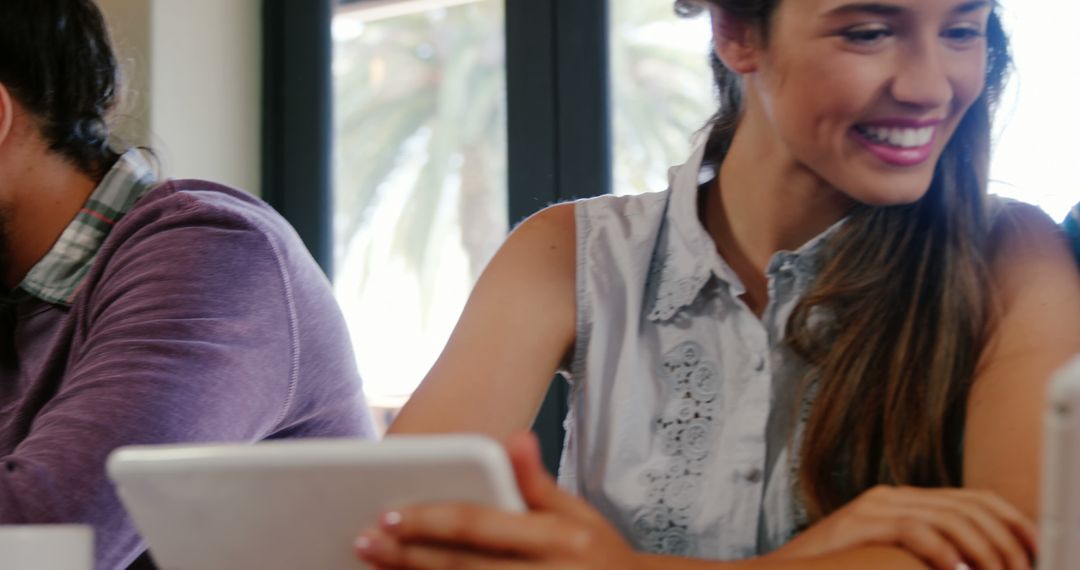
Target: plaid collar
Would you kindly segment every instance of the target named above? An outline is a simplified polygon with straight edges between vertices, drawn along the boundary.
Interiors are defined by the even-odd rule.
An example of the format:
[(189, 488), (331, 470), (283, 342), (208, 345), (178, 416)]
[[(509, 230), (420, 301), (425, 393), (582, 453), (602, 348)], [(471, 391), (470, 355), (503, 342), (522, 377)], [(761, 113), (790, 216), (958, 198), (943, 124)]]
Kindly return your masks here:
[(94, 190), (86, 203), (50, 250), (29, 272), (19, 286), (22, 291), (49, 303), (70, 306), (78, 292), (96, 257), (99, 249), (112, 228), (131, 208), (135, 202), (155, 186), (158, 180), (142, 151), (134, 148), (123, 154)]

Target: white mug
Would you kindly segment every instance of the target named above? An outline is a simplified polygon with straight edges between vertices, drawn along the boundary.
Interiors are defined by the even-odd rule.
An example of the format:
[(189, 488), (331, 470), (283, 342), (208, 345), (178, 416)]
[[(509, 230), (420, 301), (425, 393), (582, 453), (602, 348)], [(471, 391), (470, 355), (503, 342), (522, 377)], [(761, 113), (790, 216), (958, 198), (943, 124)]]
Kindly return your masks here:
[(7, 570), (94, 570), (94, 543), (93, 528), (86, 525), (0, 525), (0, 568)]

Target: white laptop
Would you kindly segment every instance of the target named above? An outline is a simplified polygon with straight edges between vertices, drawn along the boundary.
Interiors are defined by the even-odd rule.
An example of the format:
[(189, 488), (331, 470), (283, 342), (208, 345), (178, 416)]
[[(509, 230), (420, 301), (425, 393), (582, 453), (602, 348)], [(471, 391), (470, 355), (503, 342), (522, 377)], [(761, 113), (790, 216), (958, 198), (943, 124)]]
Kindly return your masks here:
[(137, 528), (147, 542), (155, 562), (163, 570), (296, 570), (300, 569), (347, 570), (366, 568), (353, 554), (353, 542), (360, 532), (376, 524), (377, 518), (385, 510), (423, 502), (466, 501), (517, 511), (524, 510), (508, 460), (498, 443), (479, 436), (410, 436), (389, 438), (380, 443), (356, 440), (288, 440), (245, 445), (196, 445), (129, 447), (119, 449), (110, 456), (107, 470)]

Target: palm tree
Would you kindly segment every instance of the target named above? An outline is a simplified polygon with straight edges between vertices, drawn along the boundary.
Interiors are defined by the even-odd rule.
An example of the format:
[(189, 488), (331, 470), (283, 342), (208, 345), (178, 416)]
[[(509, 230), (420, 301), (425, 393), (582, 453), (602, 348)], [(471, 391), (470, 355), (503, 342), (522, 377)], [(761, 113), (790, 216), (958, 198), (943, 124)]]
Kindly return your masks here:
[[(430, 314), (441, 279), (439, 253), (449, 240), (459, 240), (468, 260), (468, 276), (474, 281), (506, 233), (506, 97), (504, 43), (504, 0), (479, 0), (470, 3), (372, 21), (364, 19), (363, 4), (335, 18), (336, 171), (335, 218), (336, 267), (341, 268), (339, 286), (362, 293), (372, 281), (374, 267), (391, 258), (403, 264), (417, 280), (422, 320)], [(671, 46), (670, 27), (675, 21), (671, 0), (613, 0), (612, 58), (617, 191), (623, 193), (662, 189), (665, 168), (684, 159), (690, 137), (713, 111), (706, 45)]]
[(708, 60), (710, 25), (704, 16), (686, 22), (674, 16), (672, 0), (612, 0), (612, 36), (611, 57), (613, 104), (615, 193), (630, 193), (661, 190), (666, 186), (665, 174), (668, 167), (686, 160), (692, 137), (715, 111), (714, 93)]
[[(430, 282), (432, 267), (431, 246), (446, 237), (435, 233), (438, 211), (447, 206), (448, 186), (456, 186), (464, 244), (469, 254), (472, 275), (477, 276), (505, 232), (505, 140), (505, 81), (501, 29), (502, 14), (500, 2), (487, 1), (370, 23), (360, 36), (337, 44), (334, 65), (349, 71), (337, 74), (337, 145), (335, 210), (341, 213), (337, 243), (346, 243), (368, 223), (381, 204), (380, 192), (405, 192), (409, 195), (393, 236), (393, 250), (414, 268), (422, 282)], [(407, 185), (388, 188), (386, 183), (400, 169), (416, 172)]]

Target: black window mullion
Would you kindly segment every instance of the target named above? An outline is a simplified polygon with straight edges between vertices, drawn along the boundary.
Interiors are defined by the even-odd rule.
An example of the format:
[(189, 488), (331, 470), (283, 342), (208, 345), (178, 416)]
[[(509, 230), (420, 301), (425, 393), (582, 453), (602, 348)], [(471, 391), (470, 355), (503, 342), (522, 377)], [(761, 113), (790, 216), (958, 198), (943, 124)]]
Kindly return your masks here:
[(609, 35), (608, 0), (558, 0), (556, 22), (557, 69), (559, 197), (564, 200), (591, 197), (611, 193), (611, 143), (609, 83)]
[[(509, 219), (512, 225), (553, 202), (608, 193), (611, 185), (608, 80), (608, 0), (506, 0)], [(295, 228), (327, 275), (332, 275), (332, 163), (333, 104), (331, 22), (335, 0), (264, 0), (264, 78), (263, 195)], [(555, 382), (533, 427), (541, 437), (546, 465), (553, 470), (557, 464), (563, 439), (562, 420), (566, 413), (568, 389), (562, 379)]]
[[(506, 0), (509, 155), (509, 213), (511, 225), (554, 202), (610, 193), (611, 177), (608, 83), (608, 0)], [(564, 437), (563, 421), (568, 409), (569, 388), (564, 380), (556, 377), (532, 427), (540, 439), (545, 466), (553, 472), (557, 469)]]
[(512, 226), (544, 207), (558, 200), (558, 120), (556, 68), (555, 0), (506, 0), (506, 61), (508, 109), (508, 191), (509, 221)]
[(263, 198), (283, 215), (294, 227), (315, 259), (328, 275), (332, 275), (333, 243), (332, 239), (333, 91), (331, 72), (332, 45), (330, 33), (333, 10), (332, 0), (264, 0), (263, 179)]

